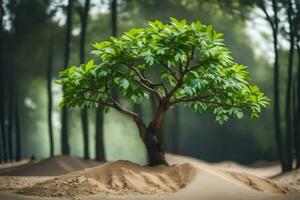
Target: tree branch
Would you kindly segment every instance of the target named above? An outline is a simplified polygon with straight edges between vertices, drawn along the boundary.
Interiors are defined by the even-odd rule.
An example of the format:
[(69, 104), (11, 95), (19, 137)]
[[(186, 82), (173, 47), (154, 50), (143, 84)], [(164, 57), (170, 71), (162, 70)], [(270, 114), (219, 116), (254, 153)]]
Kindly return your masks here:
[[(122, 63), (126, 66), (131, 69), (136, 73), (140, 80), (139, 82), (137, 79), (138, 84), (140, 84), (143, 88), (152, 93), (157, 97), (160, 102), (161, 98), (161, 97), (159, 93), (154, 89), (155, 85), (161, 85), (159, 84), (155, 84), (153, 83), (139, 72), (136, 68), (129, 64), (124, 63)], [(167, 89), (164, 86), (162, 87), (165, 89)]]
[(167, 71), (169, 71), (175, 79), (177, 82), (178, 80), (178, 79), (175, 72), (167, 65), (160, 60), (156, 58), (156, 59), (163, 67), (167, 69)]
[(218, 93), (213, 93), (213, 94), (201, 95), (191, 98), (182, 98), (175, 100), (171, 102), (170, 103), (171, 106), (176, 104), (179, 103), (185, 103), (199, 101), (203, 99), (205, 99), (212, 96), (214, 96)]

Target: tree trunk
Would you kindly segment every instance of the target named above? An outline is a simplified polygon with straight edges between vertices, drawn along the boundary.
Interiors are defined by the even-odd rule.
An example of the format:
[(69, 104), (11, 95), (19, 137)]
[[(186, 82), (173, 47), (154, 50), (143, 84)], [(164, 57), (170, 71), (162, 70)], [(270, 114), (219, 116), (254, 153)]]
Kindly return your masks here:
[(4, 158), (4, 154), (5, 149), (3, 143), (5, 142), (3, 136), (5, 135), (5, 131), (4, 108), (5, 108), (4, 103), (4, 97), (5, 99), (4, 90), (4, 77), (5, 69), (3, 65), (4, 64), (3, 61), (2, 53), (3, 49), (2, 45), (3, 35), (3, 21), (4, 13), (3, 4), (3, 0), (0, 0), (0, 65), (1, 69), (0, 78), (0, 130), (1, 136), (0, 134), (1, 139), (0, 146), (0, 162), (1, 164)]
[[(297, 97), (298, 103), (296, 112), (295, 117), (294, 125), (295, 129), (295, 144), (296, 162), (296, 167), (297, 169), (300, 168), (300, 102), (299, 104), (300, 98), (300, 47), (298, 44), (297, 47), (298, 64), (297, 81)], [(300, 42), (300, 37), (299, 35), (299, 41), (297, 42)]]
[[(73, 0), (68, 0), (67, 15), (66, 33), (65, 40), (65, 45), (64, 62), (64, 66), (65, 70), (67, 68), (69, 64), (70, 50), (71, 35), (72, 27), (72, 16)], [(69, 155), (70, 153), (70, 148), (68, 139), (69, 139), (68, 120), (68, 111), (66, 107), (63, 107), (62, 110), (62, 117), (61, 115), (62, 121), (61, 119), (62, 125), (61, 131), (62, 153), (64, 155)]]
[(265, 14), (266, 15), (266, 19), (270, 25), (272, 30), (273, 42), (273, 46), (275, 58), (274, 63), (273, 81), (274, 85), (273, 89), (274, 99), (274, 123), (275, 135), (277, 151), (278, 155), (281, 165), (282, 171), (287, 171), (287, 165), (285, 157), (283, 144), (282, 139), (282, 133), (280, 124), (281, 120), (280, 103), (280, 96), (279, 77), (280, 69), (279, 62), (278, 41), (278, 13), (277, 1), (273, 0), (272, 1), (272, 7), (274, 14), (274, 19), (270, 18), (264, 3), (260, 4), (262, 10)]
[(285, 108), (286, 114), (285, 112), (286, 126), (286, 150), (287, 166), (287, 170), (289, 171), (293, 169), (293, 141), (292, 130), (291, 105), (292, 95), (291, 97), (292, 89), (292, 80), (293, 68), (294, 48), (294, 35), (292, 15), (292, 6), (290, 1), (289, 0), (288, 11), (289, 31), (290, 46), (288, 60), (288, 69), (287, 73), (288, 77), (287, 77), (286, 98), (286, 103)]
[(54, 147), (53, 134), (52, 115), (52, 105), (53, 107), (52, 98), (52, 86), (51, 88), (52, 79), (51, 75), (52, 75), (53, 54), (53, 45), (54, 41), (53, 40), (53, 36), (51, 35), (49, 46), (49, 51), (47, 69), (47, 87), (48, 105), (48, 124), (49, 142), (49, 147), (50, 157), (53, 157), (54, 155)]
[(168, 164), (165, 158), (165, 152), (163, 147), (159, 141), (157, 137), (157, 132), (155, 128), (154, 128), (150, 125), (151, 126), (147, 127), (145, 135), (144, 143), (147, 150), (148, 156), (149, 165), (151, 166), (162, 165), (168, 165)]
[(21, 138), (20, 125), (19, 112), (18, 95), (16, 92), (15, 97), (15, 125), (16, 137), (16, 141), (15, 145), (16, 149), (15, 154), (16, 152), (16, 161), (20, 161), (21, 159)]
[[(86, 0), (85, 2), (84, 11), (85, 12), (81, 13), (81, 26), (80, 45), (80, 56), (79, 54), (80, 59), (80, 63), (84, 63), (85, 61), (85, 48), (86, 34), (87, 28), (88, 16), (90, 4), (90, 0)], [(83, 135), (84, 151), (84, 159), (88, 159), (90, 158), (89, 153), (89, 135), (88, 116), (88, 109), (85, 108), (81, 110), (81, 115), (82, 131)]]
[[(164, 148), (165, 144), (165, 124), (163, 120), (160, 125), (160, 131), (159, 129), (158, 139), (160, 143)], [(151, 103), (151, 108), (153, 112), (152, 115), (153, 113), (153, 118), (154, 118), (157, 106), (157, 104), (156, 100), (154, 96), (152, 96), (150, 97)]]
[(85, 108), (84, 107), (81, 111), (81, 117), (82, 127), (83, 135), (84, 151), (84, 159), (88, 159), (90, 158), (89, 153), (89, 135), (88, 118), (88, 110)]
[(144, 123), (138, 120), (136, 120), (137, 125), (139, 129), (141, 138), (145, 145), (148, 155), (149, 166), (164, 165), (168, 165), (168, 164), (165, 158), (165, 151), (158, 138), (158, 134), (161, 127), (161, 125), (162, 119), (167, 109), (167, 100), (162, 100), (164, 101), (160, 102), (152, 121), (151, 122), (148, 127), (145, 127)]
[(294, 81), (293, 82), (292, 99), (292, 126), (293, 130), (292, 131), (294, 138), (294, 148), (295, 152), (294, 152), (296, 160), (296, 168), (298, 164), (297, 154), (297, 150), (299, 147), (299, 135), (297, 133), (297, 106), (298, 108), (297, 101), (297, 84), (296, 80)]
[(7, 135), (8, 153), (8, 157), (11, 162), (13, 161), (13, 123), (14, 125), (13, 120), (14, 95), (14, 82), (15, 84), (14, 78), (14, 74), (13, 70), (10, 70), (9, 75), (9, 93), (8, 110), (8, 126)]
[[(117, 35), (117, 0), (111, 0), (111, 6), (110, 4), (111, 8), (110, 8), (111, 10), (111, 20), (112, 36), (116, 37)], [(119, 98), (119, 96), (117, 91), (114, 87), (112, 90), (112, 95), (115, 100), (118, 100)]]
[(103, 110), (101, 106), (99, 105), (96, 109), (96, 119), (95, 121), (96, 125), (95, 142), (96, 152), (96, 156), (95, 160), (100, 161), (105, 161), (104, 147), (103, 134)]

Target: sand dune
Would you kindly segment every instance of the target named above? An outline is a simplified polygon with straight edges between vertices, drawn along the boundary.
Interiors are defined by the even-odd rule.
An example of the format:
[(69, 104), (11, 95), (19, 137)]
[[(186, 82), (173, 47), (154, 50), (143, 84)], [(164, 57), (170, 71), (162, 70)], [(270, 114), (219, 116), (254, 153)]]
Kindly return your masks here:
[(116, 161), (96, 167), (71, 173), (48, 180), (29, 187), (26, 187), (18, 191), (18, 193), (27, 195), (52, 197), (61, 196), (78, 196), (94, 194), (101, 194), (129, 196), (138, 195), (149, 195), (153, 194), (157, 195), (175, 192), (182, 188), (190, 182), (194, 176), (195, 172), (194, 168), (188, 164), (152, 167), (142, 166), (126, 161)]
[[(22, 200), (27, 199), (34, 200), (41, 199), (41, 196), (46, 196), (50, 199), (65, 199), (71, 196), (76, 199), (91, 200), (127, 200), (131, 199), (136, 200), (203, 200), (272, 200), (299, 200), (300, 196), (299, 189), (287, 184), (275, 182), (271, 180), (259, 177), (243, 171), (247, 167), (242, 167), (242, 170), (224, 170), (224, 165), (213, 166), (196, 159), (180, 156), (168, 155), (167, 158), (170, 163), (181, 163), (169, 167), (161, 166), (153, 168), (140, 166), (126, 161), (120, 161), (108, 163), (97, 167), (78, 171), (37, 183), (35, 186), (30, 186), (23, 189), (19, 190), (20, 195), (15, 192), (0, 192), (0, 199), (7, 200), (18, 199)], [(191, 164), (181, 164), (187, 162)]]
[(93, 167), (98, 165), (101, 163), (91, 160), (84, 160), (76, 157), (70, 156), (56, 156), (54, 157), (45, 159), (38, 161), (26, 162), (26, 163), (22, 165), (18, 165), (9, 169), (4, 169), (0, 170), (0, 175), (11, 176), (56, 176), (61, 175), (77, 170), (81, 170), (89, 167)]

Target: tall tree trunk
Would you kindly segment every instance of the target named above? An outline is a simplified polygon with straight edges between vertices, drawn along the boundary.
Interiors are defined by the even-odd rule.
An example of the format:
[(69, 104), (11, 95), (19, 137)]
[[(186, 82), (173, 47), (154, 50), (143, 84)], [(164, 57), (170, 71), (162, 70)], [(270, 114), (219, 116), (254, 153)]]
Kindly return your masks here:
[(96, 109), (95, 124), (96, 122), (95, 137), (96, 156), (95, 160), (100, 161), (104, 161), (105, 159), (104, 147), (103, 132), (103, 108), (99, 105)]
[(117, 35), (117, 0), (111, 0), (111, 14), (112, 30), (112, 34), (115, 38)]
[(293, 28), (292, 9), (292, 4), (290, 0), (288, 2), (288, 11), (289, 31), (290, 47), (289, 51), (288, 62), (287, 81), (286, 92), (286, 103), (285, 108), (286, 114), (285, 112), (286, 126), (286, 150), (287, 166), (287, 170), (289, 171), (293, 169), (293, 141), (292, 128), (291, 105), (292, 95), (291, 97), (292, 91), (292, 81), (293, 67), (294, 47), (294, 32)]
[(15, 144), (16, 150), (15, 149), (16, 156), (15, 154), (16, 158), (15, 156), (16, 161), (20, 161), (21, 159), (21, 132), (20, 125), (19, 108), (18, 96), (18, 92), (16, 89), (15, 100), (15, 110), (14, 108), (15, 112), (14, 116), (15, 118), (15, 125), (16, 139), (15, 137), (16, 141)]
[(14, 83), (15, 83), (14, 76), (14, 72), (11, 68), (9, 71), (9, 91), (8, 95), (9, 95), (8, 108), (8, 126), (7, 133), (8, 155), (10, 161), (12, 162), (13, 160), (13, 122), (13, 116), (14, 98), (14, 90), (15, 92)]
[(178, 154), (180, 150), (180, 126), (181, 128), (180, 123), (180, 111), (178, 107), (176, 107), (172, 110), (174, 110), (174, 114), (173, 129), (174, 130), (172, 135), (173, 141), (173, 153)]
[(292, 126), (293, 130), (292, 131), (294, 138), (293, 137), (294, 145), (294, 154), (296, 159), (296, 168), (298, 164), (297, 163), (298, 162), (297, 155), (297, 150), (299, 147), (299, 135), (297, 133), (297, 106), (298, 108), (297, 99), (297, 84), (296, 80), (293, 81), (292, 98), (292, 109), (291, 107), (292, 113)]
[[(85, 61), (85, 48), (86, 34), (87, 30), (88, 16), (90, 4), (90, 0), (86, 0), (85, 2), (84, 11), (85, 12), (81, 13), (81, 26), (80, 45), (80, 63), (84, 63)], [(85, 108), (84, 107), (81, 111), (81, 119), (83, 135), (84, 151), (84, 159), (88, 159), (90, 158), (89, 153), (89, 135), (88, 116), (88, 110)]]
[(296, 162), (296, 167), (297, 169), (300, 168), (300, 101), (299, 103), (300, 99), (300, 45), (299, 47), (300, 39), (300, 35), (299, 38), (297, 46), (298, 67), (297, 72), (297, 98), (298, 102), (297, 109), (295, 115), (296, 115), (294, 119), (295, 133), (295, 144)]
[[(117, 2), (118, 4), (117, 0), (111, 0), (111, 6), (110, 4), (111, 14), (111, 20), (112, 32), (112, 36), (116, 37), (117, 35)], [(112, 95), (115, 100), (118, 100), (119, 98), (117, 90), (114, 87), (112, 90)]]
[(266, 18), (266, 19), (270, 25), (272, 30), (273, 41), (274, 57), (274, 62), (273, 81), (274, 85), (273, 89), (274, 99), (274, 122), (275, 136), (276, 142), (277, 152), (281, 165), (282, 171), (287, 171), (287, 163), (285, 157), (283, 142), (282, 135), (281, 124), (280, 126), (281, 121), (280, 100), (280, 91), (279, 78), (280, 70), (279, 61), (278, 40), (278, 23), (279, 25), (278, 16), (278, 9), (277, 0), (272, 0), (272, 9), (274, 13), (274, 15), (273, 19), (270, 17), (263, 1), (260, 5), (260, 7), (265, 14)]
[(49, 149), (50, 157), (53, 157), (54, 155), (54, 146), (53, 133), (52, 114), (52, 109), (53, 105), (52, 100), (52, 74), (53, 56), (53, 44), (54, 42), (52, 34), (50, 37), (51, 37), (49, 41), (49, 51), (48, 55), (47, 72), (47, 87), (48, 105), (48, 125), (49, 143)]
[[(65, 43), (64, 62), (64, 66), (65, 70), (67, 68), (69, 64), (70, 50), (71, 37), (72, 25), (72, 16), (73, 0), (68, 0), (67, 13), (66, 33), (65, 38)], [(61, 139), (62, 145), (61, 143), (62, 153), (64, 155), (69, 155), (70, 153), (70, 148), (68, 139), (69, 139), (68, 120), (68, 111), (66, 107), (63, 107), (62, 110), (62, 118), (61, 123), (62, 121), (61, 135)]]
[(4, 134), (5, 136), (4, 118), (4, 87), (3, 74), (5, 70), (4, 71), (3, 62), (2, 52), (3, 48), (2, 46), (3, 42), (3, 21), (4, 13), (3, 4), (3, 0), (0, 0), (0, 65), (2, 73), (0, 73), (0, 130), (1, 136), (0, 134), (1, 139), (0, 146), (0, 163), (2, 163), (4, 155), (3, 136)]

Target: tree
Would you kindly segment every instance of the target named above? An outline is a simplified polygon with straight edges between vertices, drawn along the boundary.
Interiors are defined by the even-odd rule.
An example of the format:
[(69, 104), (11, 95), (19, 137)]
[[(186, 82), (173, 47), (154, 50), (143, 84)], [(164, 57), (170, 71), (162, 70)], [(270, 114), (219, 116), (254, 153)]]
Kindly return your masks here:
[(53, 157), (54, 155), (54, 146), (53, 133), (52, 114), (52, 109), (53, 105), (52, 100), (52, 78), (52, 74), (53, 56), (53, 44), (54, 42), (52, 34), (50, 37), (49, 44), (49, 49), (47, 65), (47, 87), (48, 105), (48, 125), (49, 139), (50, 153), (50, 157)]
[(286, 95), (285, 109), (286, 127), (286, 152), (287, 166), (287, 170), (289, 171), (293, 169), (293, 163), (294, 159), (293, 152), (293, 144), (292, 115), (292, 111), (291, 107), (292, 103), (292, 81), (293, 71), (294, 55), (295, 39), (294, 20), (295, 20), (293, 16), (294, 16), (293, 4), (291, 0), (286, 1), (288, 2), (284, 2), (284, 6), (286, 7), (289, 27), (288, 33), (289, 37), (289, 42), (290, 46), (288, 59), (287, 74)]
[[(6, 157), (5, 156), (5, 145), (4, 147), (5, 139), (4, 141), (5, 135), (4, 110), (4, 88), (3, 73), (1, 73), (0, 76), (0, 122), (1, 130), (0, 128), (1, 134), (1, 138), (2, 142), (0, 142), (0, 163), (2, 163), (2, 158)], [(2, 48), (3, 41), (2, 43), (3, 33), (3, 19), (4, 15), (3, 2), (4, 1), (0, 0), (0, 66), (3, 71), (4, 71), (2, 60), (2, 52), (3, 46)]]
[(19, 92), (16, 92), (15, 97), (15, 102), (14, 100), (15, 105), (14, 108), (15, 106), (14, 112), (15, 110), (14, 118), (15, 116), (15, 128), (16, 136), (15, 141), (16, 139), (15, 148), (16, 148), (15, 153), (15, 159), (16, 161), (20, 161), (21, 159), (21, 132), (20, 123), (19, 110), (18, 93)]
[[(80, 45), (80, 53), (79, 58), (80, 56), (80, 62), (83, 63), (85, 62), (85, 48), (86, 34), (87, 28), (88, 16), (90, 4), (90, 0), (86, 0), (85, 3), (83, 12), (80, 13), (81, 25)], [(84, 153), (84, 159), (89, 159), (89, 136), (88, 117), (88, 110), (85, 108), (84, 107), (81, 111), (81, 118), (83, 133)]]
[[(71, 33), (72, 29), (72, 16), (73, 0), (68, 0), (67, 13), (66, 33), (65, 38), (65, 46), (64, 59), (64, 63), (65, 69), (67, 65), (68, 66), (70, 54)], [(62, 114), (61, 119), (62, 123), (61, 134), (61, 139), (62, 145), (61, 143), (62, 149), (61, 147), (63, 156), (64, 155), (68, 155), (70, 154), (70, 150), (68, 138), (69, 138), (68, 133), (68, 111), (65, 106), (62, 110)]]
[[(242, 119), (244, 111), (250, 113), (250, 117), (258, 117), (261, 109), (268, 105), (269, 99), (265, 97), (257, 86), (250, 85), (246, 66), (235, 63), (223, 42), (221, 33), (216, 33), (211, 25), (207, 26), (198, 21), (188, 25), (186, 20), (179, 21), (172, 17), (170, 24), (164, 24), (159, 21), (149, 22), (150, 27), (143, 29), (133, 29), (118, 38), (113, 37), (108, 41), (93, 44), (95, 49), (93, 53), (97, 59), (101, 59), (101, 63), (95, 63), (93, 59), (79, 67), (73, 66), (60, 73), (60, 83), (65, 89), (62, 105), (73, 107), (82, 106), (96, 106), (103, 105), (106, 112), (112, 108), (133, 119), (139, 130), (140, 136), (147, 150), (150, 165), (167, 164), (164, 155), (164, 151), (157, 138), (161, 122), (166, 112), (177, 105), (184, 105), (196, 111), (201, 112), (208, 110), (212, 111), (215, 116), (216, 121), (222, 124), (232, 116)], [(143, 120), (138, 114), (127, 109), (114, 99), (112, 92), (113, 87), (117, 89), (122, 95), (135, 103), (140, 103), (151, 95), (159, 102), (155, 109), (155, 115), (149, 124), (145, 124)], [(148, 75), (153, 68), (160, 69), (160, 80), (151, 79)]]

